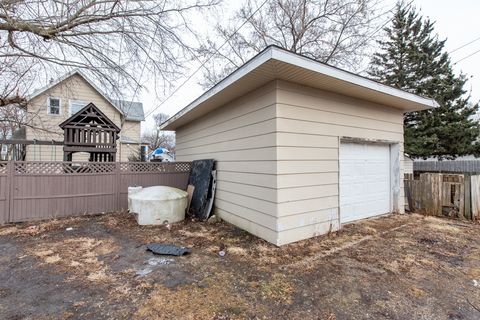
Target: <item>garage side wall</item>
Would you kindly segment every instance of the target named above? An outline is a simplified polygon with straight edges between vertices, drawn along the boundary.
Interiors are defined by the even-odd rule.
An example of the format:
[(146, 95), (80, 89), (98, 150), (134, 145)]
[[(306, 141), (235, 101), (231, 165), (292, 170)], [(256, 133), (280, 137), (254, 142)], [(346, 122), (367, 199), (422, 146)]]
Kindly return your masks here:
[(276, 243), (276, 214), (277, 210), (276, 179), (276, 111), (275, 98), (276, 92), (275, 83), (272, 82), (203, 116), (176, 130), (176, 157), (178, 161), (187, 161), (211, 158), (217, 160), (217, 191), (215, 201), (215, 212), (223, 219), (243, 229), (272, 243)]
[[(403, 155), (403, 115), (402, 111), (365, 101), (350, 98), (336, 94), (283, 81), (277, 81), (277, 152), (278, 224), (277, 228), (278, 232), (277, 244), (280, 245), (308, 238), (339, 229), (339, 146), (341, 137), (349, 137), (370, 140), (386, 140), (399, 143), (398, 153)], [(403, 181), (402, 179), (399, 202), (394, 205), (403, 211)], [(403, 177), (403, 157), (400, 157), (400, 177)]]

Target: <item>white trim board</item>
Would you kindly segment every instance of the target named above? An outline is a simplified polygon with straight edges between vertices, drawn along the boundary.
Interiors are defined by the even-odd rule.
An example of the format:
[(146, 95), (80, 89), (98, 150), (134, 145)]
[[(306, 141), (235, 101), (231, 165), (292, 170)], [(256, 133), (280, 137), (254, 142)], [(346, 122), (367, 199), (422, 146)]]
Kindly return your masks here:
[[(236, 70), (213, 87), (200, 96), (160, 126), (162, 130), (173, 130), (189, 121), (201, 116), (217, 107), (221, 106), (222, 101), (239, 97), (252, 90), (251, 80), (257, 80), (256, 86), (260, 86), (275, 80), (297, 81), (301, 84), (362, 99), (362, 96), (369, 96), (371, 101), (383, 100), (382, 105), (394, 107), (406, 111), (412, 111), (433, 108), (439, 105), (432, 99), (423, 97), (392, 87), (374, 81), (358, 75), (336, 68), (275, 46), (270, 46)], [(287, 68), (293, 68), (298, 77), (292, 77), (293, 72)], [(323, 81), (310, 80), (313, 76)], [(333, 81), (339, 86), (332, 86)], [(356, 91), (356, 95), (351, 92)]]

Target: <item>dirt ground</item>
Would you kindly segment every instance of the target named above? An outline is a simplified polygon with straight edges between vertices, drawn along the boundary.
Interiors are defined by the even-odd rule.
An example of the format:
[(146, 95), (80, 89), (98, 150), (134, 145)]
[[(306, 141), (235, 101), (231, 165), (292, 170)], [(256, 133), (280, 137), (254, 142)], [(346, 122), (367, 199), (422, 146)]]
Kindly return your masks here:
[[(278, 248), (223, 222), (211, 224), (189, 221), (171, 226), (139, 227), (130, 214), (120, 213), (99, 216), (81, 217), (37, 223), (27, 223), (0, 227), (0, 319), (331, 319), (480, 319), (480, 224), (413, 215), (395, 215), (348, 225), (339, 232)], [(152, 242), (170, 243), (192, 248), (191, 255), (179, 257), (156, 256), (146, 250), (145, 245)], [(227, 248), (223, 258), (218, 253), (221, 248)]]

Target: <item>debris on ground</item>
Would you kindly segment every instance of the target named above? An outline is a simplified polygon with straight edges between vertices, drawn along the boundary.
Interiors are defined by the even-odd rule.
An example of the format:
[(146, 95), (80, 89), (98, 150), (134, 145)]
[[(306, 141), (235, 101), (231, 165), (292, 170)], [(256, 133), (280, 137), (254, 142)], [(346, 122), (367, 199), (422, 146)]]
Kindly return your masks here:
[(218, 253), (220, 257), (224, 257), (226, 254), (226, 246), (225, 244), (221, 244), (219, 247), (219, 251)]
[(37, 226), (30, 226), (26, 228), (24, 232), (27, 234), (31, 235), (35, 235), (39, 233), (39, 227)]
[(210, 218), (208, 218), (207, 222), (210, 223), (214, 224), (219, 222), (222, 220), (215, 215), (211, 215), (213, 216), (210, 216)]
[(147, 245), (147, 251), (151, 251), (156, 254), (165, 255), (169, 255), (180, 256), (185, 255), (191, 253), (191, 250), (187, 248), (168, 244), (152, 243)]
[[(278, 247), (224, 222), (213, 224), (188, 221), (172, 224), (170, 232), (163, 226), (138, 226), (132, 214), (116, 213), (109, 215), (68, 218), (36, 223), (33, 235), (26, 231), (33, 223), (22, 223), (0, 227), (0, 319), (65, 319), (69, 318), (130, 319), (330, 319), (447, 319), (478, 320), (480, 302), (480, 224), (418, 215), (394, 215), (345, 225), (333, 235), (322, 236)], [(143, 250), (146, 244), (178, 244), (196, 252), (187, 258), (155, 255)], [(66, 233), (66, 228), (74, 225), (74, 232)], [(218, 258), (222, 250), (229, 258)]]
[(175, 263), (175, 260), (171, 258), (162, 258), (152, 257), (154, 258), (149, 258), (146, 262), (146, 266), (137, 269), (136, 271), (136, 275), (141, 277), (149, 274), (153, 272), (156, 268), (157, 267), (161, 266), (168, 265)]

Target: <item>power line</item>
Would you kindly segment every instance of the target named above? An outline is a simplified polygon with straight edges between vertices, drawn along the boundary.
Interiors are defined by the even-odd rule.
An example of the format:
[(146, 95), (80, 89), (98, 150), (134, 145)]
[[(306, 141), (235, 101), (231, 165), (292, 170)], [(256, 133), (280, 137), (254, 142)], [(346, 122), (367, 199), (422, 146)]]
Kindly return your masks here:
[(464, 57), (459, 60), (458, 60), (453, 64), (455, 65), (460, 62), (468, 58), (469, 58), (474, 55), (478, 53), (480, 53), (480, 50), (478, 50)]
[(145, 115), (145, 119), (149, 116), (168, 101), (173, 95), (177, 93), (179, 89), (183, 87), (197, 72), (203, 68), (208, 61), (212, 59), (215, 54), (220, 52), (218, 51), (223, 48), (240, 29), (259, 11), (269, 0), (265, 0), (234, 32), (230, 35), (228, 39), (224, 41), (222, 45), (219, 48), (215, 49), (215, 53), (212, 53), (194, 72), (187, 77), (185, 81), (184, 81), (164, 100), (156, 107), (150, 111)]
[[(168, 101), (170, 99), (201, 69), (202, 69), (209, 60), (224, 47), (239, 30), (268, 2), (268, 0), (265, 0), (229, 37), (228, 39), (223, 42), (221, 46), (215, 49), (215, 53), (212, 54), (191, 74), (164, 100), (157, 106), (148, 112), (145, 116), (146, 119), (149, 116)], [(393, 17), (389, 19), (377, 29), (369, 35), (368, 35), (366, 40), (371, 39), (375, 34), (389, 23), (395, 18)], [(390, 13), (394, 10), (396, 6), (377, 16), (377, 18), (386, 14)], [(407, 7), (411, 6), (414, 1), (415, 0), (411, 0), (406, 6)]]
[(449, 54), (450, 54), (459, 50), (479, 40), (480, 40), (480, 37), (476, 38), (473, 40), (449, 52)]

